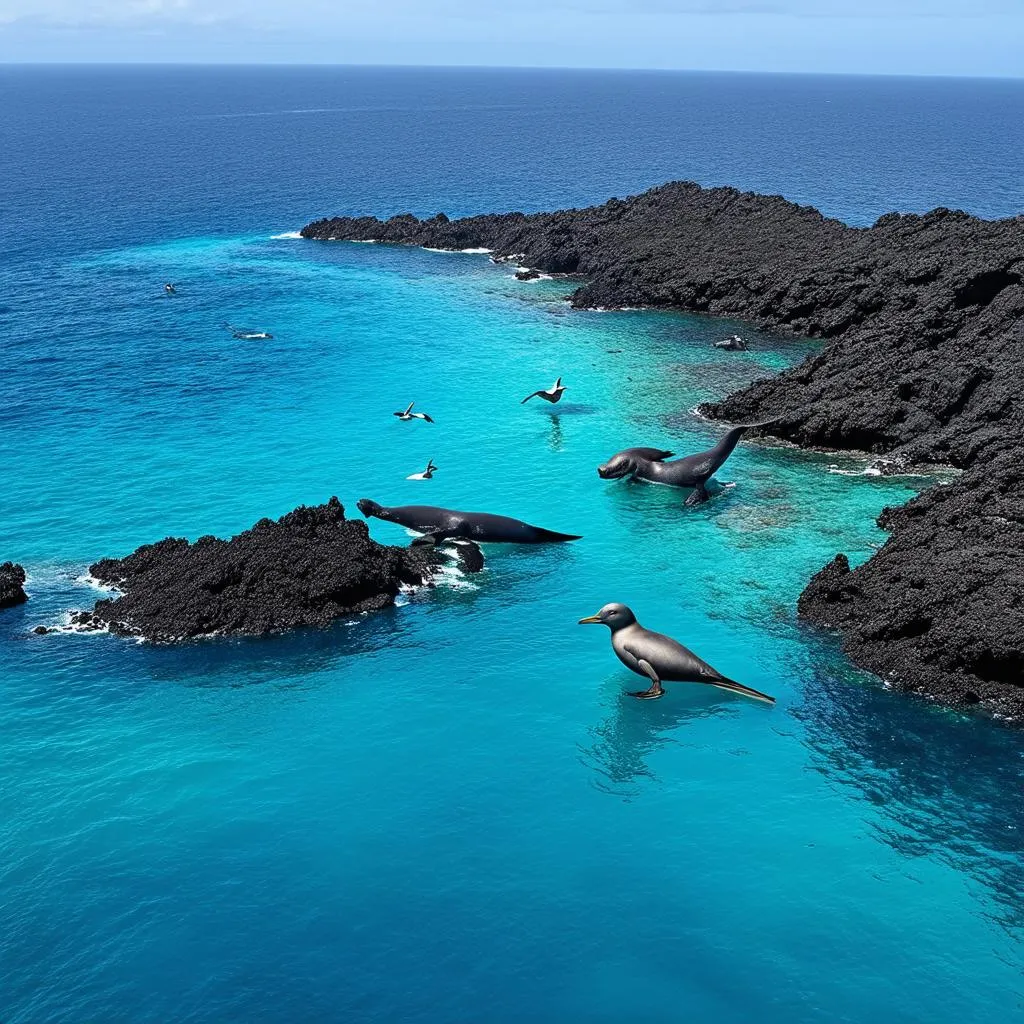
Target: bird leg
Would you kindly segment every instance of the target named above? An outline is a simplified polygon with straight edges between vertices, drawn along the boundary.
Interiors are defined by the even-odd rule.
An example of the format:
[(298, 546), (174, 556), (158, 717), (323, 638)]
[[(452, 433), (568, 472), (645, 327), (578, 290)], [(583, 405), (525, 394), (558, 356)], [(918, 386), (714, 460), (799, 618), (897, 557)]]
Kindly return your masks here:
[(665, 691), (659, 682), (653, 682), (650, 688), (645, 691), (632, 691), (629, 695), (639, 699), (657, 699), (662, 697)]
[(664, 690), (661, 681), (652, 665), (644, 659), (639, 659), (638, 666), (652, 681), (650, 688), (646, 691), (634, 691), (629, 694), (639, 699), (658, 699), (664, 695)]

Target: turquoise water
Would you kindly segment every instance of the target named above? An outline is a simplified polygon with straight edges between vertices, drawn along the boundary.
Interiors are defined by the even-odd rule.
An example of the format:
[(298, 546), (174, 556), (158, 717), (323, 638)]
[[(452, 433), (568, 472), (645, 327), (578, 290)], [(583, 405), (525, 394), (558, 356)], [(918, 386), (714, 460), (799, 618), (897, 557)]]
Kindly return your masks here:
[[(799, 626), (793, 607), (806, 578), (840, 549), (861, 560), (885, 539), (873, 520), (882, 507), (911, 497), (910, 481), (865, 477), (862, 462), (759, 444), (741, 444), (719, 477), (736, 485), (695, 511), (673, 489), (599, 481), (596, 465), (633, 443), (698, 451), (719, 433), (691, 413), (695, 405), (800, 359), (812, 345), (755, 334), (751, 353), (720, 353), (710, 345), (738, 325), (668, 314), (572, 312), (563, 281), (522, 284), (483, 256), (273, 238), (299, 226), (282, 218), (258, 231), (138, 229), (148, 240), (116, 247), (100, 240), (110, 202), (91, 212), (96, 233), (61, 246), (33, 237), (7, 266), (2, 348), (0, 555), (27, 565), (32, 602), (0, 615), (0, 1018), (7, 1024), (46, 1022), (229, 1021), (951, 1021), (1008, 1019), (1023, 1008), (1021, 734), (891, 693), (844, 661), (832, 639)], [(27, 634), (97, 597), (80, 579), (89, 562), (165, 536), (231, 532), (336, 493), (354, 516), (356, 498), (494, 510), (585, 537), (575, 545), (489, 550), (485, 573), (413, 595), (398, 609), (319, 632), (163, 649), (102, 636)], [(779, 698), (775, 709), (681, 686), (656, 703), (623, 696), (638, 683), (613, 658), (605, 631), (574, 625), (610, 599), (630, 603), (646, 625), (674, 634), (726, 673)], [(570, 390), (557, 408), (518, 401), (562, 373)], [(220, 327), (225, 320), (271, 330), (272, 342), (238, 342)], [(413, 399), (438, 422), (401, 424), (390, 413)], [(402, 529), (373, 521), (378, 540), (406, 543)], [(442, 468), (431, 482), (405, 481), (431, 458)]]

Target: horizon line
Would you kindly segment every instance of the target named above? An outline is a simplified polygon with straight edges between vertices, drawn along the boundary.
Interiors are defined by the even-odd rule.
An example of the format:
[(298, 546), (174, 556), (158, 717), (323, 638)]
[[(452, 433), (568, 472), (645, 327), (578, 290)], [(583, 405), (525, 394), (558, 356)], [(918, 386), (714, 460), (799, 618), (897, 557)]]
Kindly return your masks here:
[(1024, 74), (1018, 75), (937, 73), (933, 74), (890, 72), (847, 71), (766, 70), (758, 69), (634, 67), (572, 65), (434, 64), (370, 63), (314, 61), (235, 61), (171, 60), (138, 61), (122, 60), (0, 60), (0, 68), (115, 68), (169, 68), (326, 68), (461, 71), (541, 71), (715, 75), (752, 75), (802, 77), (932, 79), (966, 81), (998, 81), (1017, 82), (1024, 81)]

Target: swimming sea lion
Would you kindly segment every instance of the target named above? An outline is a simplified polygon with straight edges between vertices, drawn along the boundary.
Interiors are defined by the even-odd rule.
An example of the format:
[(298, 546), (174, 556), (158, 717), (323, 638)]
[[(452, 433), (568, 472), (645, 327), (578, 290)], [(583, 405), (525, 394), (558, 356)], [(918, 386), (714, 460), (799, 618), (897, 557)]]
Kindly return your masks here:
[(360, 499), (356, 505), (365, 517), (380, 519), (398, 524), (423, 535), (415, 540), (413, 544), (437, 544), (447, 540), (465, 539), (480, 542), (528, 544), (571, 541), (581, 539), (578, 535), (571, 535), (540, 528), (510, 517), (478, 512), (462, 512), (438, 507), (417, 505), (386, 507), (369, 499)]

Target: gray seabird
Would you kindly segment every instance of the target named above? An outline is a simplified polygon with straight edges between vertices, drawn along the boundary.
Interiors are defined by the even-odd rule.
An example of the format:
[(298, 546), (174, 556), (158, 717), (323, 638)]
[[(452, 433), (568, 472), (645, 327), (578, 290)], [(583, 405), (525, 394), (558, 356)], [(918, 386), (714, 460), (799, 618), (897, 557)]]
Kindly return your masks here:
[(561, 384), (562, 379), (560, 375), (549, 389), (537, 391), (529, 395), (521, 401), (522, 405), (534, 397), (538, 397), (550, 403), (555, 404), (560, 400), (566, 388)]
[(776, 703), (774, 698), (727, 678), (674, 639), (641, 627), (629, 606), (618, 603), (610, 603), (601, 608), (597, 614), (579, 620), (579, 624), (605, 624), (610, 628), (612, 647), (619, 660), (634, 672), (650, 679), (651, 685), (648, 690), (630, 693), (641, 699), (656, 699), (664, 695), (663, 682), (689, 682), (706, 684), (771, 704)]

